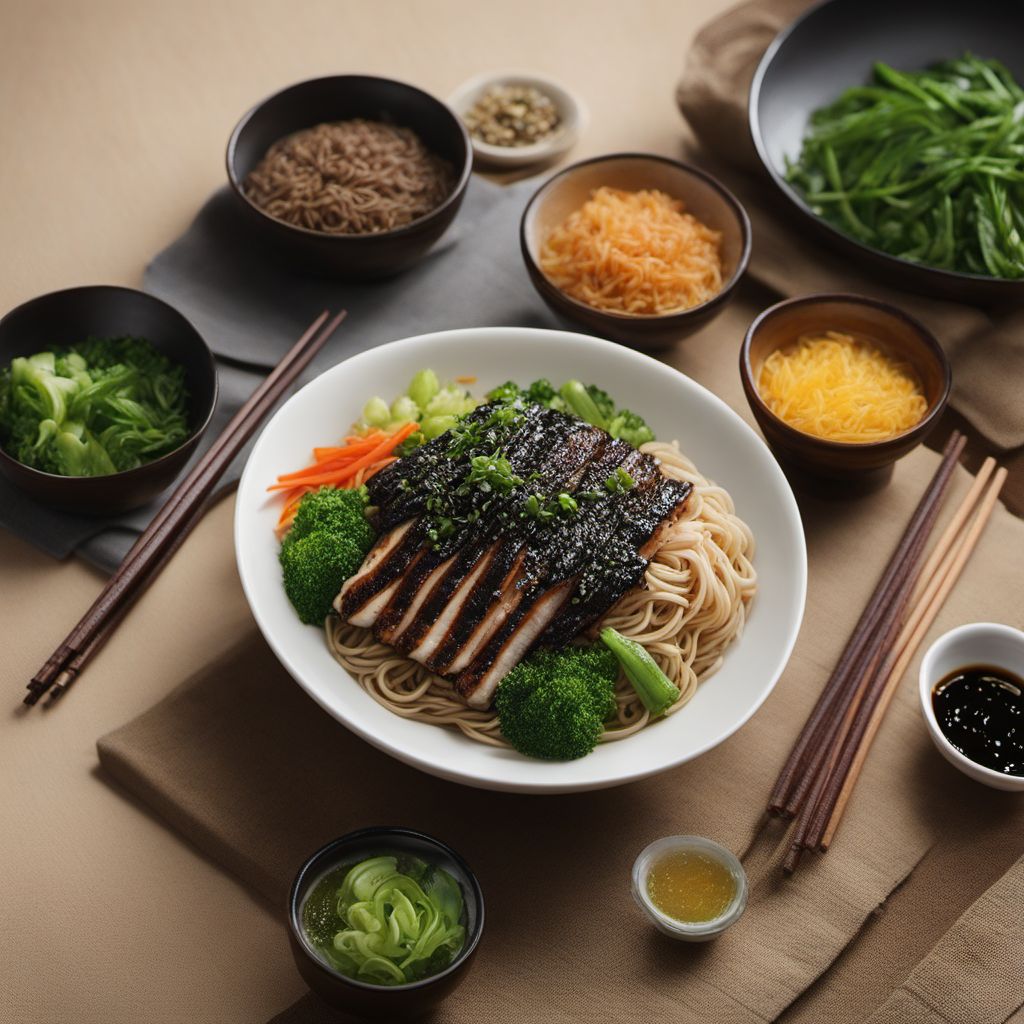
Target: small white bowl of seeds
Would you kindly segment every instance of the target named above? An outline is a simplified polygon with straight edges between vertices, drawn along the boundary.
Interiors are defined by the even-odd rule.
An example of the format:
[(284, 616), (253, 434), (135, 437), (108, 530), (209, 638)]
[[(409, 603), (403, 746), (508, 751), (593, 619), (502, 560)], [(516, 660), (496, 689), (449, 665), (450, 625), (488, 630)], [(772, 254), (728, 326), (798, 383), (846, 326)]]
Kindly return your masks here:
[(582, 103), (559, 84), (541, 75), (510, 72), (500, 74), (488, 73), (465, 82), (449, 98), (449, 104), (467, 127), (474, 152), (480, 163), (496, 168), (512, 168), (551, 162), (569, 150), (583, 129), (587, 115)]

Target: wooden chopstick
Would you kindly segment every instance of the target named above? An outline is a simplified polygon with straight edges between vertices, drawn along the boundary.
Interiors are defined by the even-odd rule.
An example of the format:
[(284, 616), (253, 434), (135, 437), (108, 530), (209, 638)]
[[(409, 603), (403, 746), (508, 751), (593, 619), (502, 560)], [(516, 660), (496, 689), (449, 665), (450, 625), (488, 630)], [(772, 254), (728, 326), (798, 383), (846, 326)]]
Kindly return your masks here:
[(937, 567), (945, 562), (944, 570), (929, 579), (897, 643), (898, 653), (887, 674), (883, 690), (873, 710), (853, 759), (839, 786), (834, 786), (835, 794), (824, 807), (827, 812), (825, 827), (814, 838), (814, 842), (823, 853), (830, 846), (861, 771), (868, 752), (888, 707), (907, 668), (965, 566), (991, 515), (1007, 474), (1006, 468), (999, 468), (978, 507), (975, 517), (966, 534), (959, 531), (974, 508), (979, 494), (994, 466), (994, 460), (988, 459), (929, 560)]
[[(842, 711), (841, 727), (830, 736), (827, 745), (823, 745), (823, 755), (810, 778), (807, 795), (800, 808), (789, 852), (783, 863), (783, 870), (790, 875), (797, 867), (804, 851), (811, 848), (811, 839), (817, 824), (816, 813), (827, 793), (829, 784), (838, 766), (851, 734), (856, 727), (863, 703), (870, 695), (876, 685), (884, 660), (884, 653), (898, 636), (913, 580), (891, 608), (888, 619), (877, 635), (870, 659), (865, 665)], [(919, 556), (921, 544), (916, 549)]]
[[(43, 707), (49, 709), (66, 693), (84, 668), (102, 648), (134, 605), (134, 601), (125, 600), (116, 606), (91, 636), (81, 651), (71, 657), (57, 675), (47, 692)], [(155, 579), (177, 551), (191, 531), (191, 527), (177, 531), (169, 545), (154, 558), (149, 570), (150, 581)], [(197, 522), (206, 511), (205, 502), (193, 512)], [(126, 557), (130, 557), (135, 545)]]
[(183, 480), (132, 548), (125, 560), (79, 622), (30, 681), (24, 702), (33, 706), (60, 678), (62, 689), (66, 687), (84, 664), (102, 644), (130, 605), (159, 568), (166, 564), (170, 552), (197, 523), (199, 510), (228, 466), (267, 414), (331, 336), (346, 314), (343, 310), (317, 333), (329, 315), (325, 310), (312, 324), (237, 412), (210, 448)]
[(803, 805), (845, 713), (844, 695), (848, 696), (852, 678), (858, 679), (857, 669), (871, 658), (880, 641), (878, 627), (899, 591), (905, 560), (922, 536), (922, 529), (932, 523), (967, 439), (955, 430), (946, 445), (942, 459), (878, 583), (868, 604), (862, 613), (818, 701), (805, 724), (780, 773), (768, 801), (768, 812), (792, 818)]
[(886, 609), (884, 642), (877, 648), (885, 656), (873, 658), (863, 671), (858, 683), (837, 700), (826, 746), (808, 766), (810, 778), (802, 778), (804, 796), (783, 868), (788, 874), (797, 868), (804, 850), (828, 851), (856, 784), (871, 745), (900, 682), (923, 639), (964, 568), (991, 515), (1008, 471), (1000, 468), (989, 483), (996, 463), (987, 459), (923, 565), (920, 559), (937, 514), (937, 505), (932, 506), (907, 554), (896, 599)]
[(28, 686), (30, 692), (24, 702), (33, 704), (45, 693), (64, 669), (66, 663), (88, 643), (90, 632), (109, 614), (108, 604), (122, 601), (119, 581), (121, 577), (129, 575), (136, 560), (147, 556), (158, 535), (174, 517), (184, 502), (188, 501), (200, 478), (223, 452), (239, 422), (264, 392), (271, 388), (279, 377), (278, 370), (285, 365), (307, 344), (329, 315), (325, 310), (319, 315), (269, 376), (253, 394), (178, 486), (134, 544), (111, 579), (87, 612), (35, 675)]

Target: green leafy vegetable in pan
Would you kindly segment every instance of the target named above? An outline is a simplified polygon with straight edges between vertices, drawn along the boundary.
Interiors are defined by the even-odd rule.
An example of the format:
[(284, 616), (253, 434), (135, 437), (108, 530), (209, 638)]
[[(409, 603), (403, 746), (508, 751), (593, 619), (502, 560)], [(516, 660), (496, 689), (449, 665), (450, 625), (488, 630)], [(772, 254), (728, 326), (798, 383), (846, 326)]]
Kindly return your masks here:
[(798, 188), (815, 212), (848, 235), (886, 253), (933, 267), (1007, 279), (1024, 278), (1024, 90), (1001, 63), (966, 55), (918, 72), (903, 72), (877, 62), (871, 84), (849, 88), (834, 103), (815, 112), (798, 161), (788, 165), (787, 179)]
[(19, 462), (42, 471), (67, 476), (101, 476), (135, 468), (177, 449), (189, 436), (184, 372), (142, 338), (91, 339), (72, 348), (51, 350), (15, 359), (0, 372), (0, 446)]

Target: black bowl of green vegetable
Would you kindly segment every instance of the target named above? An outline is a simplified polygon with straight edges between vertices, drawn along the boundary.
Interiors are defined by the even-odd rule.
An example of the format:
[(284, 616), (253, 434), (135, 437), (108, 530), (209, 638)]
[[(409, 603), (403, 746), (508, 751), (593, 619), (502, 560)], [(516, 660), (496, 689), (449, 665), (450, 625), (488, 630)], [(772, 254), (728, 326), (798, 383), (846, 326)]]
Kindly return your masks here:
[(175, 309), (151, 295), (121, 286), (87, 286), (45, 294), (17, 307), (0, 320), (0, 472), (35, 499), (49, 506), (87, 514), (114, 514), (146, 504), (161, 494), (174, 480), (194, 452), (212, 417), (217, 395), (217, 378), (213, 355), (195, 328)]
[(1000, 0), (978, 0), (967, 5), (955, 0), (828, 0), (805, 13), (773, 40), (761, 61), (751, 85), (749, 115), (752, 138), (765, 168), (786, 199), (824, 238), (891, 283), (950, 299), (989, 304), (1020, 301), (1024, 294), (1024, 141), (1024, 19), (1017, 8)]
[(422, 833), (399, 827), (373, 827), (350, 833), (325, 845), (304, 863), (293, 882), (288, 903), (289, 940), (298, 971), (311, 988), (330, 1004), (358, 1018), (394, 1019), (422, 1014), (438, 1004), (461, 983), (476, 952), (484, 926), (484, 902), (479, 883), (466, 862), (447, 845)]

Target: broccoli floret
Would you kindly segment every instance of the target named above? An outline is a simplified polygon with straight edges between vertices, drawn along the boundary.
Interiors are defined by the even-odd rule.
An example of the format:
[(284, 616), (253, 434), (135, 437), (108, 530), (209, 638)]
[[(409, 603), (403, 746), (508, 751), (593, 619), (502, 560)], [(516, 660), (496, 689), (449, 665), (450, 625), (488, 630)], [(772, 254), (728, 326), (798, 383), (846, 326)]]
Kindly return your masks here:
[(525, 391), (514, 382), (508, 381), (486, 393), (486, 397), (489, 402), (493, 402), (510, 403), (519, 398), (524, 397)]
[(308, 493), (301, 501), (288, 537), (297, 541), (320, 529), (350, 537), (361, 550), (368, 550), (374, 539), (374, 531), (365, 514), (368, 498), (365, 488), (354, 489), (323, 487), (317, 491)]
[(626, 409), (617, 410), (613, 398), (600, 387), (575, 380), (566, 381), (557, 391), (547, 379), (538, 379), (525, 389), (510, 381), (490, 391), (487, 396), (488, 400), (508, 404), (518, 400), (535, 403), (576, 416), (595, 426), (605, 429), (615, 438), (619, 438), (636, 447), (654, 439), (653, 431), (638, 414)]
[(488, 392), (486, 397), (488, 401), (509, 404), (517, 400), (541, 405), (559, 411), (565, 411), (567, 405), (549, 380), (542, 378), (535, 381), (526, 388), (522, 388), (514, 382), (509, 381)]
[(291, 529), (283, 541), (279, 555), (286, 594), (304, 624), (321, 624), (330, 611), (333, 601), (345, 580), (357, 571), (375, 538), (375, 531), (365, 516), (367, 497), (365, 489), (322, 488), (303, 497)]
[(554, 760), (570, 760), (584, 756), (593, 750), (601, 734), (605, 722), (615, 711), (614, 689), (619, 667), (611, 652), (600, 648), (569, 648), (560, 652), (542, 651), (535, 653), (515, 667), (499, 684), (495, 701), (502, 733), (517, 751), (529, 756)]
[(638, 415), (629, 410), (621, 410), (610, 422), (608, 430), (613, 437), (622, 439), (638, 449), (642, 444), (654, 440), (653, 432), (643, 419)]
[(344, 582), (359, 568), (365, 553), (351, 538), (319, 529), (304, 537), (283, 543), (280, 554), (285, 591), (302, 622), (306, 624), (322, 624)]
[(602, 389), (593, 384), (586, 384), (586, 390), (602, 415), (606, 421), (610, 421), (616, 414), (616, 409), (614, 400)]
[(565, 404), (558, 392), (548, 380), (542, 378), (533, 382), (525, 392), (526, 397), (528, 401), (546, 406), (553, 409), (564, 410)]

